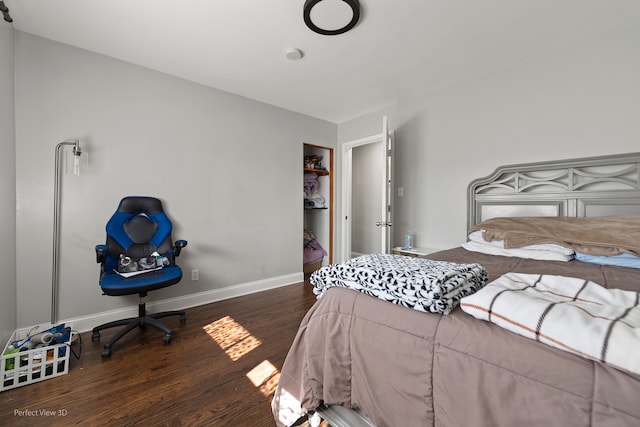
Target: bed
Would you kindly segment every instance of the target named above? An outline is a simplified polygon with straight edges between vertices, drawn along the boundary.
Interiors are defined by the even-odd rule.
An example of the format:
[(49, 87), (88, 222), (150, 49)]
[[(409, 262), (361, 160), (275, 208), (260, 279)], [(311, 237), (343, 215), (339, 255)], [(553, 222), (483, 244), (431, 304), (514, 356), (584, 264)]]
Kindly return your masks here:
[[(473, 181), (468, 188), (468, 235), (479, 232), (489, 235), (507, 252), (500, 254), (466, 248), (462, 246), (428, 255), (428, 259), (484, 267), (488, 283), (480, 290), (464, 297), (449, 314), (431, 313), (404, 307), (343, 286), (327, 287), (302, 322), (284, 364), (272, 403), (277, 426), (293, 425), (310, 416), (327, 418), (332, 425), (422, 426), (640, 426), (640, 353), (639, 316), (640, 268), (603, 263), (622, 254), (636, 257), (638, 248), (625, 246), (639, 244), (640, 227), (633, 226), (640, 218), (640, 153), (498, 167), (491, 175)], [(482, 320), (469, 314), (481, 295), (509, 277), (546, 277), (579, 281), (635, 300), (616, 319), (616, 325), (624, 323), (628, 333), (609, 351), (627, 359), (625, 363), (569, 351), (561, 347), (577, 333), (556, 340), (556, 347), (540, 338), (515, 333), (496, 322)], [(565, 260), (524, 258), (509, 251), (557, 242), (529, 242), (523, 246), (511, 242), (512, 235), (499, 233), (503, 221), (536, 221), (547, 218), (572, 223), (586, 222), (589, 233), (578, 232), (577, 253), (596, 258), (587, 262), (570, 257)], [(603, 236), (609, 252), (599, 254), (598, 242), (590, 238), (603, 221), (614, 221), (603, 230), (620, 230)], [(549, 320), (544, 325), (563, 326), (561, 321)], [(515, 303), (513, 317), (525, 311)], [(610, 234), (620, 235), (621, 242), (611, 241)]]

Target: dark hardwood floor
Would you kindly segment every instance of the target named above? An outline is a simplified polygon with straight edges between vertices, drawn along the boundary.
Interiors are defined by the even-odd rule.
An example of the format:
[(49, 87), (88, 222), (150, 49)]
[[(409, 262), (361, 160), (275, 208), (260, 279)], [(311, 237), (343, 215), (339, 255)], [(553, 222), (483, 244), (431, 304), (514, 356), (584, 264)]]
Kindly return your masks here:
[[(62, 425), (105, 426), (274, 426), (270, 403), (282, 364), (302, 318), (315, 299), (309, 284), (301, 283), (188, 309), (186, 322), (181, 325), (177, 317), (164, 319), (165, 323), (174, 329), (174, 338), (170, 344), (164, 344), (161, 332), (151, 327), (133, 331), (114, 346), (112, 356), (104, 361), (101, 357), (102, 342), (91, 342), (91, 332), (82, 333), (82, 355), (80, 361), (72, 357), (68, 374), (0, 393), (0, 426)], [(101, 341), (105, 342), (118, 328), (103, 331)], [(40, 415), (41, 411), (50, 411), (50, 416)]]

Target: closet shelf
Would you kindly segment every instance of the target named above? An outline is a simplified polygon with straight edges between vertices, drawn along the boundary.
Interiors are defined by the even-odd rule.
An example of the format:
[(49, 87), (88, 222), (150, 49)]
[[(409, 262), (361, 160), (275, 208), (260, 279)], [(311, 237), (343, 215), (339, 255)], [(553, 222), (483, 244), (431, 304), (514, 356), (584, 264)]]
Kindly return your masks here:
[(304, 168), (304, 172), (307, 173), (315, 173), (320, 176), (325, 176), (329, 175), (329, 171), (328, 170), (316, 169)]

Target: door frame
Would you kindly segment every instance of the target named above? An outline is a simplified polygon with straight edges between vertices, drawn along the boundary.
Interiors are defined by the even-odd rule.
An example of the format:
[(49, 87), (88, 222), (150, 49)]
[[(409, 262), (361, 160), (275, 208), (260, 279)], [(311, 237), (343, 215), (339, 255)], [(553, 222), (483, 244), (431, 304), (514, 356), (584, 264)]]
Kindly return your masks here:
[[(342, 146), (342, 200), (340, 212), (341, 224), (341, 246), (340, 250), (341, 262), (345, 261), (351, 257), (351, 233), (352, 201), (353, 149), (364, 145), (375, 143), (381, 143), (385, 144), (383, 150), (387, 153), (389, 140), (393, 131), (386, 134), (387, 145), (385, 142), (385, 137), (384, 132), (343, 143)], [(392, 194), (387, 194), (387, 204), (392, 205)], [(389, 239), (391, 231), (390, 227), (386, 227)]]

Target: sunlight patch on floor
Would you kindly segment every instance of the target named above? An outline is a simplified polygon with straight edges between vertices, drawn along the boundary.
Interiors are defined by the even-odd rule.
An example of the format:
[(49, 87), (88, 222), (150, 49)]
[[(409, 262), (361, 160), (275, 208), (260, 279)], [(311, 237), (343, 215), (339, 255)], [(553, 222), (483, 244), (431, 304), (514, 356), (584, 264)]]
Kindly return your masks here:
[(241, 325), (229, 316), (225, 316), (203, 327), (204, 331), (218, 344), (233, 361), (236, 361), (249, 352), (261, 345), (261, 341), (256, 338)]
[[(203, 327), (203, 329), (225, 352), (230, 357), (232, 361), (236, 361), (249, 352), (261, 345), (261, 341), (253, 336), (250, 332), (237, 322), (231, 316), (225, 316)], [(280, 376), (280, 372), (269, 360), (264, 360), (245, 375), (251, 382), (265, 397), (269, 397), (274, 394), (278, 384)]]
[(271, 396), (275, 391), (279, 381), (280, 376), (280, 372), (269, 360), (265, 360), (258, 365), (246, 374), (246, 375), (256, 388), (259, 388), (260, 392), (265, 396)]

